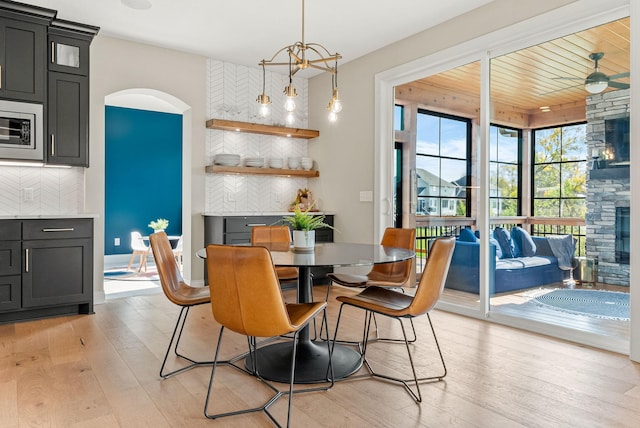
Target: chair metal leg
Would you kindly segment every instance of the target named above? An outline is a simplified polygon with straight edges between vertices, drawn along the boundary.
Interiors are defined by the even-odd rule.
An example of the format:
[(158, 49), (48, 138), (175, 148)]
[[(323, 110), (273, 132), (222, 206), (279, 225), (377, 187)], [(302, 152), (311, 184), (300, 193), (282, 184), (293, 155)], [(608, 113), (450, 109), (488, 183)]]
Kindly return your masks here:
[[(426, 315), (429, 322), (436, 346), (443, 368), (443, 373), (439, 375), (418, 378), (415, 367), (406, 332), (404, 325), (399, 318), (396, 318), (400, 323), (405, 341), (405, 345), (409, 359), (413, 375), (413, 379), (402, 379), (382, 374), (375, 372), (364, 356), (363, 355), (365, 365), (372, 376), (401, 383), (412, 397), (416, 403), (420, 403), (422, 400), (419, 384), (426, 381), (441, 381), (446, 376), (447, 372), (446, 366), (444, 360), (437, 338), (432, 322), (428, 313)], [(410, 383), (414, 383), (416, 391), (411, 388)]]
[[(254, 408), (222, 413), (216, 414), (209, 414), (208, 410), (211, 394), (212, 387), (218, 362), (219, 353), (223, 335), (224, 327), (221, 327), (218, 339), (211, 375), (204, 407), (204, 416), (209, 419), (214, 419), (241, 414), (250, 413), (264, 410), (270, 405), (274, 403), (282, 394), (280, 391), (269, 383), (263, 380), (257, 373), (258, 372), (250, 373), (257, 375), (258, 380), (262, 381), (268, 387), (273, 390), (276, 394), (269, 399), (266, 403), (259, 407)], [(255, 337), (248, 338), (249, 348), (249, 354), (254, 362), (256, 357), (257, 357), (255, 352), (256, 344)], [(276, 425), (280, 426), (275, 420)], [(272, 420), (274, 419), (270, 416)]]
[[(373, 319), (375, 327), (375, 340), (393, 342), (402, 343), (403, 339), (388, 338), (380, 337), (378, 329), (377, 321), (373, 313)], [(413, 336), (409, 341), (409, 343), (414, 343), (417, 339), (415, 327), (412, 318), (409, 319), (411, 325)], [(363, 342), (349, 341), (337, 341), (340, 343), (357, 346), (359, 350), (362, 349)], [(329, 291), (329, 287), (328, 285), (326, 301), (328, 302)], [(320, 339), (323, 340), (322, 335), (320, 335)], [(404, 294), (404, 289), (400, 288), (403, 292)]]
[[(376, 335), (376, 339), (374, 339), (380, 341), (395, 342), (402, 343), (404, 339), (388, 338), (379, 337), (377, 323), (374, 313), (374, 319)], [(417, 339), (417, 337), (415, 327), (412, 318), (409, 318), (410, 325), (412, 330), (413, 336), (412, 338), (407, 341), (410, 343), (414, 343)], [(401, 319), (398, 320), (402, 323)]]
[[(172, 334), (171, 339), (168, 345), (160, 371), (160, 377), (165, 379), (174, 375), (198, 366), (212, 365), (214, 361), (196, 361), (191, 358), (181, 354), (178, 350), (179, 343), (190, 308), (189, 306), (182, 306), (180, 312), (180, 313)], [(174, 352), (176, 356), (189, 362), (190, 364), (170, 372), (165, 372), (165, 368), (170, 351), (171, 353), (172, 344), (174, 344)]]
[[(180, 353), (178, 349), (179, 344), (187, 318), (189, 312), (190, 306), (182, 306), (180, 312), (164, 357), (160, 372), (160, 377), (164, 379), (196, 367), (213, 365), (214, 361), (197, 361)], [(169, 354), (171, 353), (172, 344), (174, 344), (173, 350), (176, 356), (188, 362), (189, 364), (178, 369), (169, 372), (165, 372), (165, 369)], [(245, 357), (247, 353), (244, 353), (227, 360), (217, 362), (220, 364), (231, 365), (243, 371), (247, 370), (234, 364)]]
[[(382, 341), (396, 342), (400, 342), (400, 343), (404, 340), (400, 339), (388, 338), (383, 338), (379, 336), (378, 331), (377, 321), (374, 314), (373, 316), (375, 325), (376, 339)], [(408, 341), (410, 343), (414, 343), (417, 339), (417, 337), (415, 327), (412, 318), (409, 318), (410, 323), (412, 328), (413, 338)], [(401, 287), (396, 287), (399, 288), (402, 293), (405, 293), (405, 289)], [(400, 322), (402, 322), (401, 319)]]
[[(361, 351), (361, 356), (363, 363), (369, 374), (351, 376), (346, 380), (360, 379), (366, 377), (375, 377), (399, 383), (404, 387), (416, 403), (420, 403), (422, 400), (419, 384), (426, 381), (442, 381), (447, 374), (447, 369), (432, 322), (428, 313), (426, 315), (429, 322), (443, 370), (442, 374), (426, 377), (418, 377), (416, 371), (410, 347), (410, 342), (407, 337), (407, 333), (405, 327), (400, 318), (396, 318), (400, 323), (403, 335), (405, 347), (408, 355), (413, 377), (412, 379), (403, 379), (382, 374), (375, 371), (367, 359), (366, 355), (369, 343), (376, 340), (369, 340), (368, 337), (370, 333), (372, 318), (375, 323), (374, 312), (370, 311), (365, 311), (365, 320), (363, 330), (363, 339)], [(334, 347), (338, 333), (344, 302), (340, 307), (334, 335)], [(411, 387), (411, 383), (415, 385), (416, 392)]]
[[(291, 403), (293, 394), (306, 392), (321, 391), (329, 390), (334, 384), (332, 363), (330, 357), (327, 372), (329, 386), (315, 387), (294, 390), (296, 353), (300, 329), (293, 333), (292, 347), (293, 346), (289, 387), (289, 391), (281, 391), (260, 375), (258, 368), (259, 366), (257, 360), (258, 356), (257, 351), (258, 345), (255, 337), (248, 337), (249, 353), (252, 363), (253, 371), (249, 372), (244, 369), (245, 373), (251, 374), (273, 391), (275, 394), (259, 407), (235, 411), (216, 414), (209, 414), (208, 410), (211, 393), (216, 367), (222, 363), (218, 361), (220, 346), (224, 327), (221, 327), (217, 345), (208, 389), (204, 407), (204, 414), (206, 418), (213, 419), (242, 414), (263, 411), (276, 426), (281, 427), (281, 425), (269, 411), (269, 407), (284, 395), (288, 395), (287, 427), (290, 427)], [(330, 342), (326, 343), (331, 357), (332, 348)], [(325, 320), (324, 325), (326, 334), (328, 335), (328, 324)], [(326, 308), (323, 315), (326, 321)]]

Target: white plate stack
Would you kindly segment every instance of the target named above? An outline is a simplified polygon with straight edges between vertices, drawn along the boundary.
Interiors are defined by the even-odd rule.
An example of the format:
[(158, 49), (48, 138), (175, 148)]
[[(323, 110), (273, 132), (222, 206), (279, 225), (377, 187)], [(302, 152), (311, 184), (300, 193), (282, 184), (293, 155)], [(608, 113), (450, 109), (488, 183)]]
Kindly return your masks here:
[(260, 168), (264, 166), (264, 158), (259, 157), (255, 158), (251, 158), (247, 157), (249, 158), (245, 158), (245, 166), (250, 167), (256, 167)]
[(241, 159), (240, 155), (236, 154), (216, 154), (214, 157), (214, 164), (218, 165), (227, 166), (239, 166)]

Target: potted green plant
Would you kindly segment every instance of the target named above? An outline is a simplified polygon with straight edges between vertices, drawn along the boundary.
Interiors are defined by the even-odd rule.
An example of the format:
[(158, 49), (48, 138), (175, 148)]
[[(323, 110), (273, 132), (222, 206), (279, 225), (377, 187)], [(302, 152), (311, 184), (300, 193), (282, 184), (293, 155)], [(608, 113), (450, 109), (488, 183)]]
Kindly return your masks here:
[(149, 223), (148, 226), (149, 227), (153, 229), (155, 234), (156, 233), (162, 231), (163, 231), (168, 227), (169, 223), (168, 219), (159, 218), (158, 219)]
[(282, 221), (289, 224), (293, 231), (293, 241), (294, 251), (305, 252), (309, 252), (313, 251), (315, 244), (315, 230), (319, 228), (329, 228), (334, 229), (332, 226), (326, 223), (324, 215), (313, 215), (308, 212), (312, 209), (312, 206), (303, 211), (296, 205), (292, 215), (284, 216)]

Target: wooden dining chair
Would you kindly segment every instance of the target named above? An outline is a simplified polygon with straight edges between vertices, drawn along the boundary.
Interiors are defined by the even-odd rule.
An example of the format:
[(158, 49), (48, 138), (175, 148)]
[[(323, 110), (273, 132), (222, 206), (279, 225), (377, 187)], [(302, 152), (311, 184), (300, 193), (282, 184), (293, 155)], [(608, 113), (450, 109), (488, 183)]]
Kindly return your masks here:
[[(414, 265), (414, 259), (391, 263), (381, 264), (375, 264), (367, 275), (357, 275), (345, 273), (328, 273), (331, 282), (348, 287), (358, 287), (360, 288), (372, 286), (398, 288), (402, 290), (402, 287), (411, 286), (409, 283)], [(416, 234), (415, 228), (387, 228), (384, 233), (380, 244), (384, 246), (408, 249), (415, 252), (416, 240), (415, 238)], [(410, 322), (412, 329), (413, 337), (409, 342), (414, 342), (416, 338), (415, 328), (411, 319)], [(397, 340), (378, 337), (377, 331), (377, 324), (374, 316), (374, 323), (376, 326), (376, 337), (380, 340)], [(327, 290), (327, 300), (328, 298), (329, 290)]]
[(131, 244), (132, 252), (127, 269), (130, 270), (136, 256), (140, 256), (140, 261), (138, 271), (139, 273), (143, 267), (146, 273), (147, 259), (150, 252), (150, 247), (145, 244), (141, 234), (136, 231), (132, 231), (130, 235), (131, 237)]
[[(368, 274), (364, 275), (357, 275), (341, 273), (332, 273), (328, 274), (331, 281), (343, 286), (354, 287), (365, 287), (374, 285), (382, 287), (402, 287), (408, 284), (412, 270), (413, 260), (406, 260), (392, 263), (378, 264), (374, 265)], [(384, 233), (380, 244), (384, 246), (408, 249), (415, 252), (415, 237), (416, 233), (415, 228), (387, 228)]]
[[(166, 378), (194, 367), (213, 364), (213, 361), (197, 361), (180, 353), (178, 349), (179, 344), (190, 308), (194, 306), (209, 303), (210, 299), (209, 287), (193, 287), (185, 283), (182, 277), (169, 240), (165, 232), (158, 232), (150, 235), (150, 242), (164, 294), (171, 302), (181, 307), (180, 313), (167, 348), (160, 371), (160, 377)], [(165, 368), (169, 354), (174, 343), (174, 352), (177, 357), (186, 360), (189, 364), (173, 371), (165, 372)]]
[[(291, 244), (291, 232), (288, 226), (284, 225), (279, 225), (277, 226), (253, 226), (251, 230), (251, 245), (256, 245), (272, 243), (282, 243)], [(298, 278), (298, 269), (294, 267), (276, 267), (276, 272), (280, 283), (297, 282)]]
[[(337, 336), (343, 309), (345, 305), (354, 307), (365, 311), (365, 324), (362, 342), (361, 357), (366, 368), (371, 376), (389, 381), (401, 383), (416, 402), (421, 402), (422, 398), (419, 386), (420, 382), (442, 380), (447, 374), (446, 366), (429, 313), (434, 308), (442, 293), (448, 272), (455, 244), (455, 237), (435, 238), (414, 297), (389, 288), (374, 286), (368, 287), (355, 296), (338, 296), (337, 299), (341, 304), (334, 334), (334, 343)], [(387, 375), (375, 371), (367, 359), (367, 354), (369, 342), (368, 338), (373, 314), (377, 314), (399, 320), (413, 376), (410, 380)], [(404, 318), (412, 319), (426, 314), (431, 329), (443, 369), (442, 374), (418, 378), (404, 324), (400, 321)], [(410, 384), (415, 385), (416, 392), (412, 389)]]
[[(315, 387), (294, 390), (297, 342), (300, 330), (308, 325), (311, 320), (321, 313), (325, 314), (326, 302), (298, 303), (286, 303), (282, 296), (279, 282), (270, 253), (265, 247), (253, 246), (242, 247), (210, 244), (206, 247), (208, 276), (211, 293), (211, 305), (214, 318), (221, 325), (203, 413), (207, 418), (212, 419), (253, 412), (264, 411), (271, 420), (279, 425), (275, 418), (269, 411), (269, 407), (282, 396), (288, 394), (287, 426), (290, 426), (291, 402), (294, 393), (327, 390), (333, 385), (331, 358), (328, 359), (327, 373), (329, 386)], [(273, 391), (274, 395), (259, 407), (214, 414), (208, 412), (223, 333), (225, 329), (247, 336), (251, 363), (256, 379), (263, 383)], [(275, 337), (293, 333), (291, 365), (288, 391), (281, 391), (262, 377), (259, 371), (256, 337)], [(331, 353), (331, 345), (327, 340), (327, 350)], [(323, 325), (327, 335), (328, 329), (326, 320)]]
[(180, 235), (175, 246), (172, 251), (174, 256), (175, 257), (179, 267), (183, 266), (182, 265), (183, 259), (183, 248), (184, 246), (183, 235)]

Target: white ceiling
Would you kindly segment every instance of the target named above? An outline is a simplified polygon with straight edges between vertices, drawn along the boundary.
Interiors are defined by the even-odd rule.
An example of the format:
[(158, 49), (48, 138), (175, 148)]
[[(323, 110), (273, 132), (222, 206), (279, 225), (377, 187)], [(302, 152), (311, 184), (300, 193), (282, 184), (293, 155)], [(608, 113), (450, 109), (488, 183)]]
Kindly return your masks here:
[[(150, 0), (152, 7), (147, 10), (137, 10), (124, 6), (120, 0), (26, 0), (22, 2), (59, 11), (58, 18), (101, 27), (99, 34), (170, 48), (202, 55), (208, 58), (255, 67), (262, 58), (269, 59), (279, 49), (301, 39), (302, 9), (300, 0)], [(391, 1), (353, 0), (307, 0), (305, 4), (305, 41), (323, 44), (331, 53), (340, 53), (345, 63), (488, 3), (493, 0), (395, 0)]]

